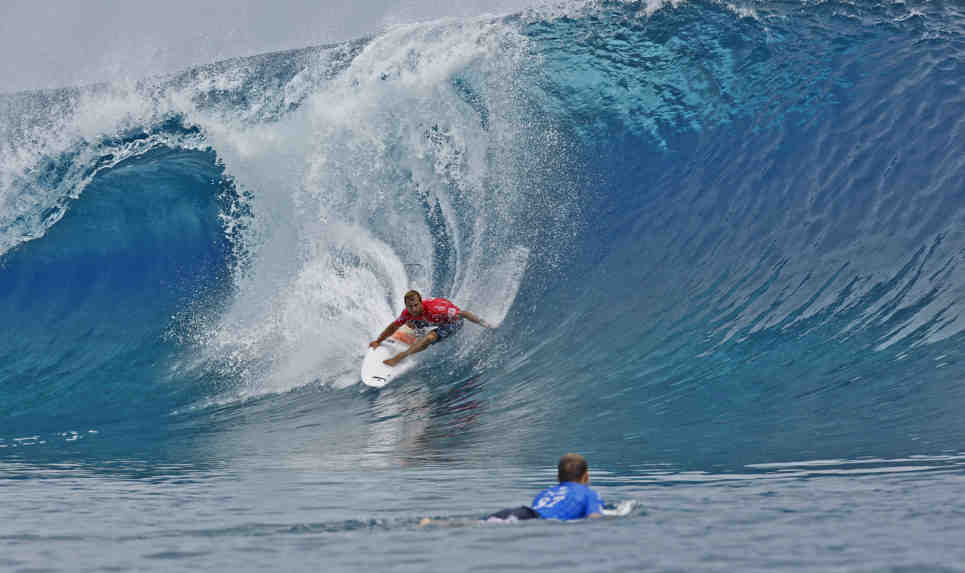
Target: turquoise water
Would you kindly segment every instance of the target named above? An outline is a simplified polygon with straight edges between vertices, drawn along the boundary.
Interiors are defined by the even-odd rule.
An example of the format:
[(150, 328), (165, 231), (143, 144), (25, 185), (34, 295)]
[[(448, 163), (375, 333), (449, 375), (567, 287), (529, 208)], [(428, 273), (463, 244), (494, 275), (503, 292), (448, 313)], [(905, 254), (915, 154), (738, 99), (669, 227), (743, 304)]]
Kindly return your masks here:
[[(359, 41), (221, 62), (142, 82), (0, 96), (0, 563), (9, 571), (182, 570), (708, 570), (959, 570), (962, 520), (962, 295), (965, 45), (960, 6), (911, 2), (752, 2), (743, 4), (602, 2), (404, 26)], [(468, 324), (457, 338), (425, 351), (409, 373), (380, 392), (360, 387), (357, 371), (367, 343), (397, 314), (409, 287), (447, 298), (500, 326), (488, 332)], [(594, 488), (630, 514), (587, 523), (478, 524), (482, 514), (527, 502), (554, 479), (556, 460), (570, 450), (588, 457)]]

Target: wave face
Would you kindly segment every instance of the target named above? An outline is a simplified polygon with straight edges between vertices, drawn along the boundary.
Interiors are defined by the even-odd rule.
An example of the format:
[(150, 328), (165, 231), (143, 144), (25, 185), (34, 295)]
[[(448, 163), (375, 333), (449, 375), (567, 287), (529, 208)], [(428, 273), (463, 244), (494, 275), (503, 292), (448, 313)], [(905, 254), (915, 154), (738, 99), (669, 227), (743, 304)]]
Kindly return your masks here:
[(323, 431), (345, 433), (343, 392), (356, 393), (357, 368), (366, 344), (394, 317), (408, 288), (446, 297), (502, 326), (491, 332), (465, 328), (460, 341), (426, 352), (405, 387), (413, 391), (386, 416), (446, 418), (464, 437), (416, 424), (436, 451), (495, 451), (505, 438), (518, 442), (520, 458), (576, 449), (618, 468), (659, 460), (695, 466), (822, 457), (938, 453), (957, 448), (962, 430), (963, 251), (965, 74), (964, 15), (957, 6), (908, 3), (673, 3), (594, 2), (568, 8), (403, 26), (366, 40), (224, 62), (138, 83), (5, 96), (0, 101), (0, 294), (4, 342), (0, 365), (0, 437), (126, 424), (135, 433), (153, 431), (178, 415), (199, 429), (223, 406), (249, 412), (233, 424), (276, 423), (278, 412), (245, 404), (306, 396)]

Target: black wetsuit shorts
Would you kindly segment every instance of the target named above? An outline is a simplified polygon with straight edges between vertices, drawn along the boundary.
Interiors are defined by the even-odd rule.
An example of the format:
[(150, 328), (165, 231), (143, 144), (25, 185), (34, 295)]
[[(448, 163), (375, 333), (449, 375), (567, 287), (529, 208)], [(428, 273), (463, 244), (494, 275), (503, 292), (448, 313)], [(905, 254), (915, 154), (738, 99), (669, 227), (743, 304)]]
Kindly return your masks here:
[(514, 508), (508, 508), (486, 516), (484, 520), (494, 519), (505, 520), (522, 520), (540, 518), (540, 514), (528, 506), (521, 506)]

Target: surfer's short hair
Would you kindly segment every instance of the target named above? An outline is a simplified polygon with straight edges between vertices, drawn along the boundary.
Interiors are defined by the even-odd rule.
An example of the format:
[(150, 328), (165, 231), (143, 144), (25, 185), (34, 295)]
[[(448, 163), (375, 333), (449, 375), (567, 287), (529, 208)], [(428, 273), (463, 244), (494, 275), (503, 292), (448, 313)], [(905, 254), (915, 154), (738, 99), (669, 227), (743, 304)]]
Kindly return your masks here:
[(406, 292), (404, 296), (404, 300), (406, 300), (413, 296), (415, 296), (421, 302), (422, 298), (420, 293), (416, 290), (411, 290), (407, 292)]
[(558, 480), (560, 483), (567, 482), (578, 482), (588, 470), (588, 463), (582, 455), (572, 453), (568, 453), (559, 460), (558, 469)]

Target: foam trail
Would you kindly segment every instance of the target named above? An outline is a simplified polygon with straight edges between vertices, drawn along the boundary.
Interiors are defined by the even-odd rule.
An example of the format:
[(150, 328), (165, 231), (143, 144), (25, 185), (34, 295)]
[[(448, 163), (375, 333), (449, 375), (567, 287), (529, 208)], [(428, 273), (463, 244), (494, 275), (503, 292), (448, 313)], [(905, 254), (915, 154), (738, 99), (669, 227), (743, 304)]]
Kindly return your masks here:
[(497, 328), (504, 320), (516, 297), (525, 275), (530, 251), (526, 247), (514, 246), (499, 254), (501, 259), (475, 279), (472, 284), (466, 285), (459, 292), (471, 293), (470, 297), (460, 298), (460, 303)]

